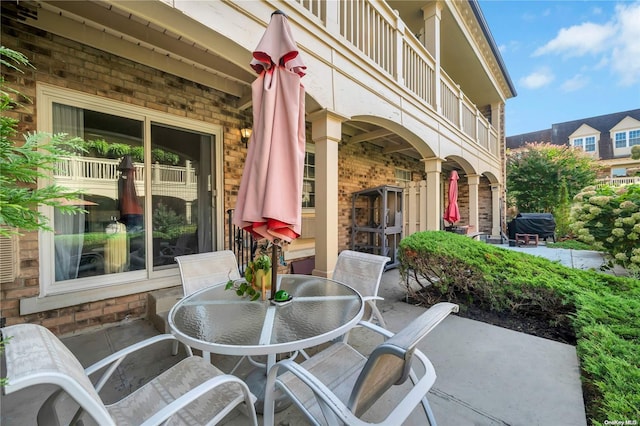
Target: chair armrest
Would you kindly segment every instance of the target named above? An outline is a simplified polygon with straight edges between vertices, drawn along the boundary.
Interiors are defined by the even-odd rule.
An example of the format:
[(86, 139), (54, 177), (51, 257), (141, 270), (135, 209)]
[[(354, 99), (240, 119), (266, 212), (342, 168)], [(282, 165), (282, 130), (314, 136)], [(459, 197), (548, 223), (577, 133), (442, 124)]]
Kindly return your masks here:
[[(177, 340), (172, 334), (164, 334), (155, 336), (134, 344), (118, 351), (106, 357), (90, 366), (85, 369), (85, 373), (90, 376), (103, 368), (110, 366), (103, 374), (95, 386), (96, 391), (100, 392), (101, 389), (116, 369), (126, 357), (126, 356), (139, 350), (157, 343), (168, 340)], [(191, 350), (187, 347), (188, 354), (191, 355)]]
[(214, 377), (199, 385), (164, 407), (139, 426), (144, 426), (157, 425), (161, 424), (171, 416), (200, 397), (219, 386), (230, 383), (235, 383), (240, 386), (242, 393), (242, 397), (239, 397), (229, 404), (227, 409), (223, 410), (212, 419), (209, 424), (216, 424), (238, 405), (235, 402), (242, 398), (247, 405), (248, 411), (252, 413), (253, 424), (257, 424), (255, 413), (252, 406), (255, 402), (256, 398), (250, 391), (246, 383), (237, 377), (232, 375), (227, 374)]
[(380, 326), (376, 324), (372, 323), (368, 321), (360, 321), (357, 325), (362, 327), (367, 328), (379, 334), (380, 334), (386, 338), (388, 338), (392, 337), (395, 333)]

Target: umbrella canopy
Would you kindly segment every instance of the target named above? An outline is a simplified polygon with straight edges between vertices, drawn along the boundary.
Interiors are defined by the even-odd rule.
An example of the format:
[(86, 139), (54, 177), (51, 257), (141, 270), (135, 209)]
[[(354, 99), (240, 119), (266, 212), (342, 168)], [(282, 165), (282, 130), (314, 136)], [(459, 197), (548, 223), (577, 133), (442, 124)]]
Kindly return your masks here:
[(294, 241), (301, 233), (301, 205), (305, 144), (304, 99), (305, 93), (301, 81), (305, 69), (285, 15), (277, 10), (272, 15), (270, 23), (254, 52), (251, 66), (260, 74), (252, 85), (253, 117), (253, 131), (249, 141), (249, 148), (239, 190), (233, 223), (250, 232), (257, 238), (265, 238), (277, 244)]
[(452, 224), (460, 220), (460, 214), (457, 200), (458, 198), (458, 181), (459, 177), (458, 174), (455, 170), (451, 172), (449, 181), (448, 198), (448, 205), (445, 211), (444, 216), (444, 220)]
[(127, 231), (136, 230), (143, 227), (143, 211), (136, 193), (134, 176), (135, 169), (130, 155), (125, 155), (117, 168), (122, 172), (118, 181), (118, 207), (120, 214), (119, 222), (123, 223), (127, 227)]

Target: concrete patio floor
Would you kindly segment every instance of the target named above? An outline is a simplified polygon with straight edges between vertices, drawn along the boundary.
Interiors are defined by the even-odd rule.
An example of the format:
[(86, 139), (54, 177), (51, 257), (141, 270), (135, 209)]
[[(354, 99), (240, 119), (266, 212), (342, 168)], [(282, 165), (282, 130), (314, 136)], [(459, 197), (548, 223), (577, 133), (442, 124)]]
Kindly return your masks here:
[[(420, 343), (419, 348), (432, 360), (438, 376), (428, 398), (440, 426), (489, 425), (538, 425), (561, 424), (567, 426), (586, 426), (578, 359), (573, 346), (451, 315)], [(85, 366), (123, 347), (158, 333), (147, 320), (129, 320), (115, 326), (63, 338), (63, 342), (74, 352)], [(102, 393), (103, 398), (108, 401), (119, 399), (179, 359), (183, 354), (172, 357), (168, 346), (147, 352), (124, 363)], [(390, 270), (384, 274), (379, 294), (386, 299), (378, 303), (390, 330), (397, 331), (425, 309), (404, 303), (404, 292), (398, 270)], [(2, 398), (0, 409), (0, 424), (8, 426), (34, 425), (38, 407), (54, 389), (50, 387), (34, 387)], [(554, 256), (568, 266), (597, 269), (603, 261), (599, 256), (577, 262), (575, 254), (539, 246), (522, 248), (529, 253), (546, 257)], [(373, 348), (378, 341), (370, 332), (359, 328), (352, 332), (350, 342), (364, 352)], [(276, 420), (278, 425), (299, 425), (307, 424), (294, 406), (277, 414)], [(398, 391), (385, 396), (370, 415), (385, 411), (394, 406)], [(214, 357), (213, 362), (224, 371), (229, 371), (237, 359)], [(405, 425), (423, 425), (427, 423), (423, 413), (417, 409)], [(242, 416), (229, 419), (228, 424), (244, 424)], [(249, 372), (247, 368), (237, 374), (243, 376)]]

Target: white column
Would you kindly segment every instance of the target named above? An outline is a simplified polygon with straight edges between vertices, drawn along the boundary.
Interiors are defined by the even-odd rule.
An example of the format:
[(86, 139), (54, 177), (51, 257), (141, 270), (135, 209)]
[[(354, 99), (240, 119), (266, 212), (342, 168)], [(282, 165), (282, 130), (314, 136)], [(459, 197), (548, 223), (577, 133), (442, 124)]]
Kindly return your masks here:
[(431, 158), (425, 160), (425, 171), (427, 175), (427, 179), (426, 198), (423, 203), (423, 206), (426, 210), (426, 230), (440, 230), (441, 224), (441, 217), (442, 213), (441, 204), (441, 171), (442, 159), (435, 157)]
[(501, 227), (500, 220), (501, 215), (500, 208), (500, 184), (491, 184), (492, 204), (492, 232), (491, 230), (492, 237), (500, 237), (501, 233)]
[(327, 277), (332, 276), (338, 253), (338, 145), (341, 139), (342, 123), (345, 118), (327, 110), (323, 110), (312, 114), (308, 117), (312, 125), (312, 139), (315, 144), (315, 189), (316, 193), (315, 204), (316, 225), (315, 236), (315, 268), (312, 275)]
[(429, 52), (433, 57), (435, 61), (435, 98), (437, 112), (441, 113), (441, 72), (440, 47), (441, 43), (440, 30), (441, 16), (443, 8), (441, 2), (435, 2), (423, 7), (424, 29), (424, 40), (425, 46)]
[(467, 179), (469, 188), (469, 224), (471, 232), (479, 232), (479, 204), (478, 188), (480, 179), (480, 175), (467, 175)]

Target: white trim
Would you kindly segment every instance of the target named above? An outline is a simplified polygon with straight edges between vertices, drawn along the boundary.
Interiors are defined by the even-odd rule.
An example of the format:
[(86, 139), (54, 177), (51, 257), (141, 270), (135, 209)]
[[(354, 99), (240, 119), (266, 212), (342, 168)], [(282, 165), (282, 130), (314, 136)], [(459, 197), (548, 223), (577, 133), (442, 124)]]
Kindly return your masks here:
[(20, 299), (20, 315), (26, 315), (86, 303), (151, 291), (169, 287), (181, 285), (179, 275), (172, 276), (159, 279), (145, 280), (91, 289), (76, 291), (72, 293), (52, 295), (43, 297), (33, 297)]
[[(169, 125), (209, 135), (213, 138), (214, 161), (212, 165), (216, 173), (214, 190), (212, 202), (215, 208), (213, 215), (217, 225), (213, 230), (214, 248), (223, 246), (224, 232), (223, 135), (222, 126), (173, 115), (81, 92), (41, 83), (36, 84), (36, 100), (38, 107), (37, 131), (52, 133), (52, 103), (56, 102), (80, 108), (89, 109), (141, 121), (144, 125), (144, 146), (150, 144), (151, 123)], [(54, 270), (53, 233), (40, 231), (39, 236), (40, 282), (40, 296), (21, 300), (21, 315), (98, 300), (146, 291), (179, 284), (178, 269), (172, 268), (154, 271), (152, 266), (144, 270), (90, 277), (56, 283)], [(49, 207), (41, 207), (41, 212), (49, 217), (53, 217), (53, 209)], [(152, 235), (147, 231), (146, 240), (147, 247), (152, 247)], [(152, 250), (147, 250), (147, 265), (152, 265)], [(151, 217), (150, 203), (145, 204), (145, 217)], [(146, 164), (150, 164), (151, 150), (145, 149)], [(146, 181), (146, 193), (151, 194), (150, 182)], [(47, 182), (38, 182), (42, 186)]]

